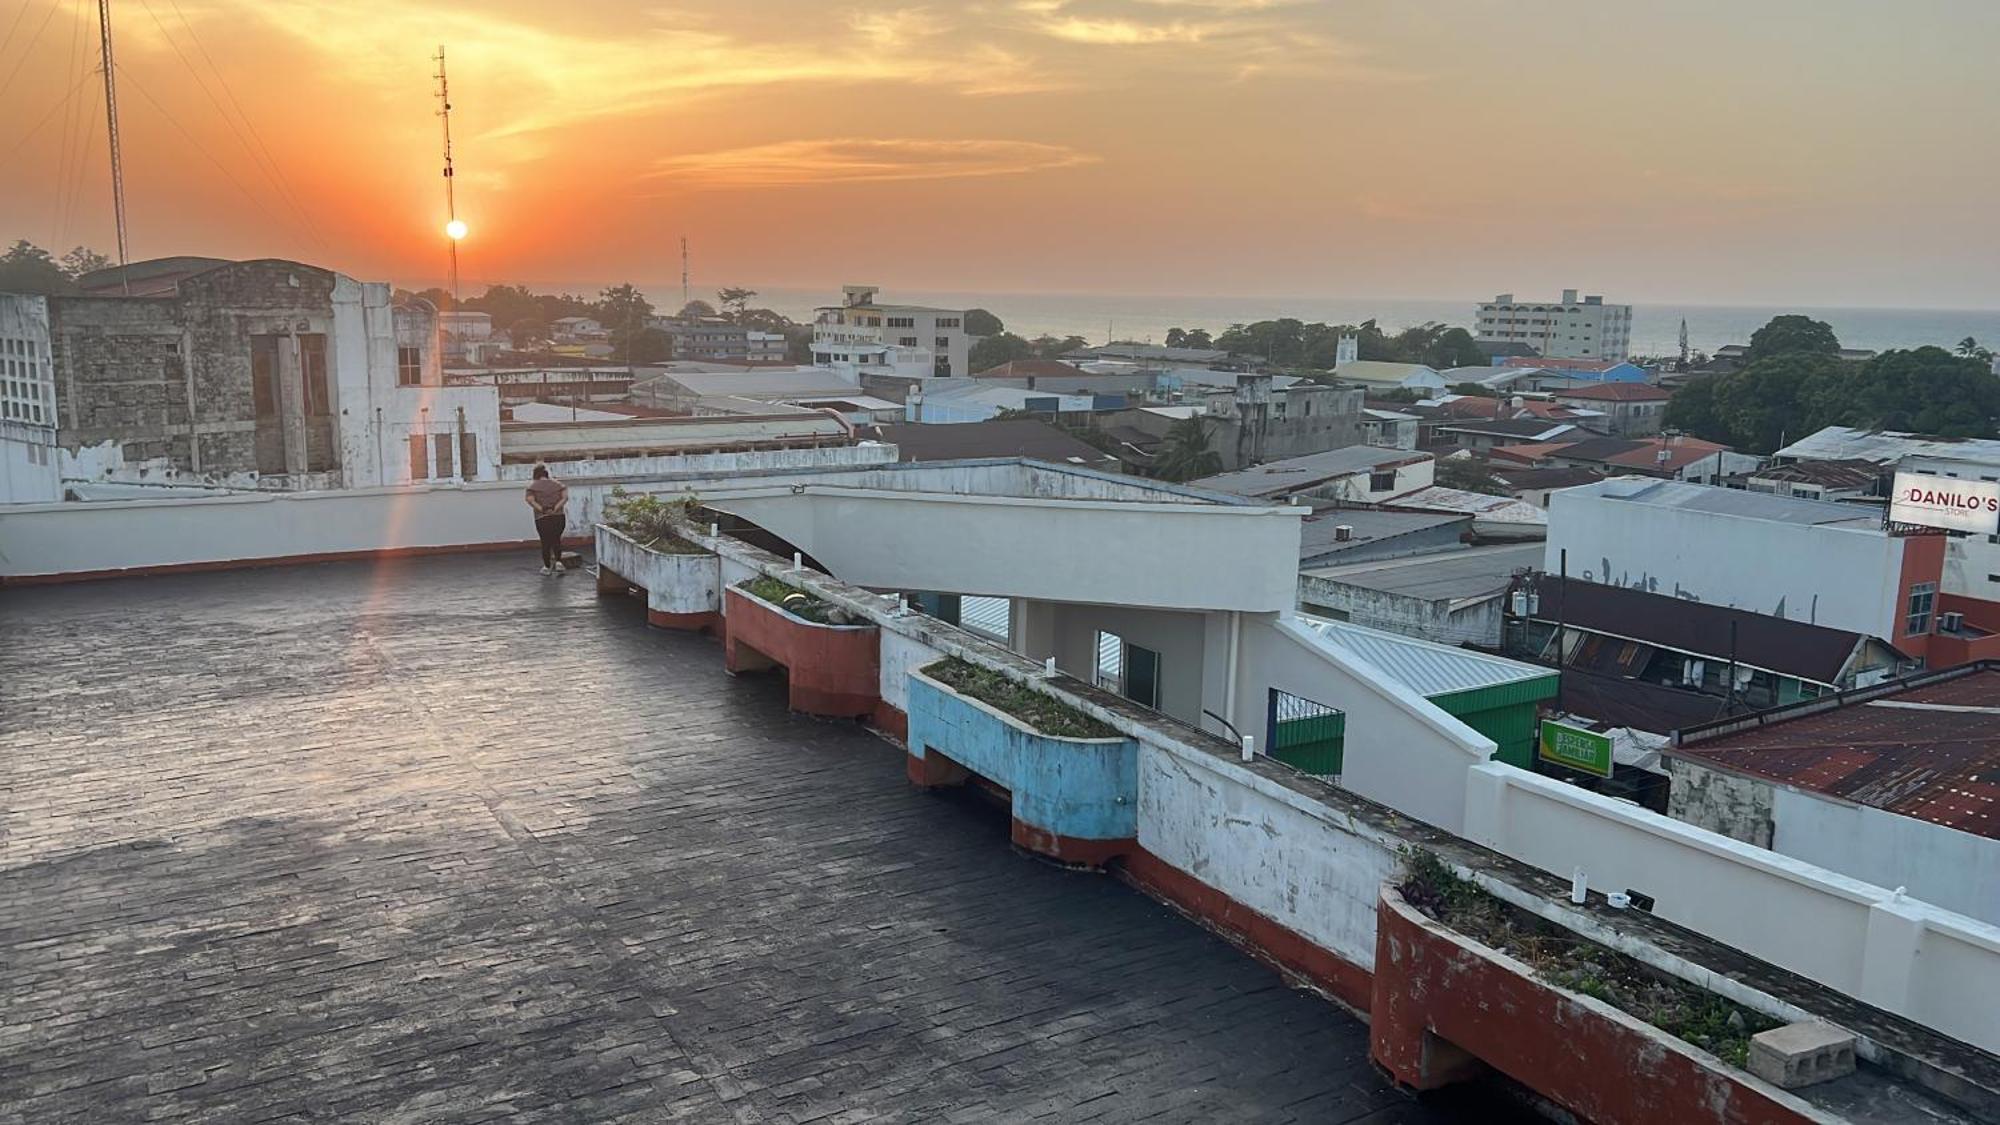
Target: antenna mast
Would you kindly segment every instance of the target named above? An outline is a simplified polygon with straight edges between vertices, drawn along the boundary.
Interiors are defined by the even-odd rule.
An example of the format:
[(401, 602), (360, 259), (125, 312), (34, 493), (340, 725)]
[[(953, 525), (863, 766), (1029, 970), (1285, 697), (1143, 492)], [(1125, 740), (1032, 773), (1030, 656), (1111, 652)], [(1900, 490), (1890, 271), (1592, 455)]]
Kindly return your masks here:
[(456, 246), (462, 232), (455, 215), (454, 177), (449, 116), (451, 108), (449, 99), (444, 46), (440, 45), (434, 58), (437, 65), (435, 77), (438, 83), (437, 96), (441, 107), (438, 114), (442, 120), (443, 138), (443, 174), (448, 216), (447, 230), (450, 259), (450, 279), (453, 310), (457, 308), (459, 301), (459, 276)]
[(680, 244), (682, 260), (683, 309), (690, 303), (689, 262), (688, 239), (683, 235), (680, 239)]
[(126, 296), (130, 291), (128, 272), (128, 240), (116, 93), (114, 57), (110, 19), (109, 0), (98, 0), (101, 44), (101, 58), (105, 87), (108, 137), (118, 256), (121, 272), (121, 284)]

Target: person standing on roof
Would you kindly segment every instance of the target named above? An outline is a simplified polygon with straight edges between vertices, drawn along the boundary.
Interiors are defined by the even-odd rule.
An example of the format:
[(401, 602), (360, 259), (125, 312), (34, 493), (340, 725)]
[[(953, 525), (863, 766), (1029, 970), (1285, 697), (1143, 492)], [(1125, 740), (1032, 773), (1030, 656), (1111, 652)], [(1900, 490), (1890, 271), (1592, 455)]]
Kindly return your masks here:
[(563, 574), (562, 541), (566, 523), (567, 487), (551, 476), (546, 466), (538, 464), (533, 468), (533, 479), (527, 488), (525, 498), (534, 515), (534, 524), (540, 543), (543, 575)]

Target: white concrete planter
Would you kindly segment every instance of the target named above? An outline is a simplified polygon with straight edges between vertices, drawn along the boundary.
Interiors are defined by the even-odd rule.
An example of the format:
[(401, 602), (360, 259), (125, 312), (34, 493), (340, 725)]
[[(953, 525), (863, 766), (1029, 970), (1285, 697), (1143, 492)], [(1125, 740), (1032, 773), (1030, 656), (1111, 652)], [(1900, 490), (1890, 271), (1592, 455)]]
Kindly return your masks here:
[(675, 615), (713, 613), (720, 611), (720, 560), (713, 553), (687, 554), (649, 550), (614, 528), (599, 523), (596, 527), (596, 553), (599, 567), (646, 591), (649, 612)]

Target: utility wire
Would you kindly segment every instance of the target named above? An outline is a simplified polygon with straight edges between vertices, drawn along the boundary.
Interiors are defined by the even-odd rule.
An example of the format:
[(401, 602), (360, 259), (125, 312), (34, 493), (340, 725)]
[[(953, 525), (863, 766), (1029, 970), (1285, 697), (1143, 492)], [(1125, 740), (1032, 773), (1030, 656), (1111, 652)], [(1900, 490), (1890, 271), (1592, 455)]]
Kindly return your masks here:
[(312, 220), (310, 210), (300, 203), (280, 165), (268, 148), (253, 120), (242, 107), (225, 75), (220, 69), (182, 10), (177, 0), (169, 0), (177, 17), (218, 82), (235, 111), (273, 171), (282, 192), (305, 221), (314, 240), (325, 251), (328, 245), (320, 239), (317, 224)]
[[(280, 173), (275, 170), (275, 162), (268, 166), (259, 157), (259, 153), (223, 105), (208, 82), (193, 64), (162, 20), (150, 0), (140, 0), (184, 67), (195, 81), (259, 173), (270, 182), (283, 202), (293, 210), (307, 236), (324, 252), (328, 249), (311, 220), (287, 188)], [(193, 32), (183, 16), (183, 23), (191, 37)], [(223, 80), (220, 71), (216, 70), (217, 81)]]
[[(68, 209), (66, 191), (73, 151), (76, 158), (81, 159), (80, 140), (76, 135), (79, 127), (76, 115), (66, 108), (61, 133), (61, 143), (52, 203), (53, 213), (51, 223), (55, 229), (57, 246), (64, 241), (67, 233)], [(65, 76), (77, 73), (83, 23), (81, 6), (84, 0), (78, 0), (67, 67), (64, 72)]]
[(242, 194), (274, 225), (282, 225), (279, 219), (273, 215), (256, 194), (248, 190), (245, 186), (220, 160), (174, 117), (172, 113), (121, 64), (116, 64), (116, 69), (120, 77), (129, 82), (195, 150), (205, 157)]
[(64, 108), (77, 92), (91, 76), (87, 74), (70, 88), (56, 104), (52, 105), (46, 113), (10, 148), (5, 153), (0, 155), (0, 164), (4, 164), (34, 137), (54, 116), (56, 111)]
[(0, 81), (0, 94), (4, 94), (33, 53), (35, 47), (51, 21), (57, 9), (58, 4), (51, 4), (44, 19), (24, 48), (22, 55), (4, 81)]
[(0, 38), (0, 57), (4, 57), (7, 49), (11, 44), (13, 38), (28, 10), (28, 5), (24, 2), (17, 12), (16, 17), (9, 26), (6, 35)]

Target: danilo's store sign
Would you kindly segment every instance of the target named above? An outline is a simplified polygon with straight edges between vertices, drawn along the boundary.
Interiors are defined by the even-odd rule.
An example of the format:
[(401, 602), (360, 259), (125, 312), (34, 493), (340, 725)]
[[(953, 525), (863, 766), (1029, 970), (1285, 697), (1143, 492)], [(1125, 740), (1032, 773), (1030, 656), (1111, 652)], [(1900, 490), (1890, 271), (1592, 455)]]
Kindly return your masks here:
[(1993, 534), (2000, 529), (2000, 482), (1945, 478), (1915, 473), (1899, 472), (1894, 475), (1894, 488), (1888, 518), (1893, 523), (1940, 528), (1974, 533)]

